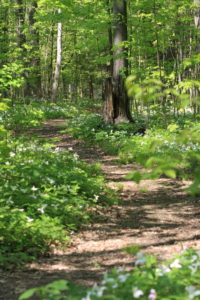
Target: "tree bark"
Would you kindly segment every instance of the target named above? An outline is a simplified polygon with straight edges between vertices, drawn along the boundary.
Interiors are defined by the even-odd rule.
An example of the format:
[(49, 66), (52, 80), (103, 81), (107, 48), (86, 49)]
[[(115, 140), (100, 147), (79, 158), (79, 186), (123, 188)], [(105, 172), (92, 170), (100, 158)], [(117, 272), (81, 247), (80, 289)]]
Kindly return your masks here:
[(30, 95), (40, 97), (42, 93), (41, 88), (41, 76), (40, 65), (39, 44), (39, 34), (35, 28), (35, 14), (38, 6), (36, 1), (32, 1), (32, 2), (29, 9), (29, 19), (30, 33), (31, 37), (30, 38), (30, 42), (32, 46), (32, 54), (28, 54), (33, 57), (31, 57), (31, 61), (30, 63), (32, 71), (29, 75), (31, 77), (30, 80), (29, 87), (30, 85), (29, 92)]
[(113, 63), (112, 80), (108, 79), (106, 83), (106, 88), (105, 97), (106, 102), (104, 108), (104, 118), (105, 122), (110, 123), (128, 122), (132, 121), (129, 101), (126, 90), (125, 85), (125, 79), (127, 76), (128, 64), (127, 55), (127, 50), (124, 44), (127, 40), (127, 7), (126, 0), (113, 0), (113, 15), (114, 19), (113, 42), (113, 55), (114, 53)]
[[(51, 101), (54, 102), (56, 101), (56, 99), (58, 92), (59, 82), (61, 66), (62, 58), (62, 23), (60, 22), (58, 23), (57, 36), (57, 56), (54, 75), (53, 81), (52, 92)], [(61, 11), (59, 8), (58, 13), (61, 13)]]
[(200, 0), (194, 0), (194, 2), (195, 6), (196, 6), (194, 19), (195, 25), (196, 28), (200, 28)]

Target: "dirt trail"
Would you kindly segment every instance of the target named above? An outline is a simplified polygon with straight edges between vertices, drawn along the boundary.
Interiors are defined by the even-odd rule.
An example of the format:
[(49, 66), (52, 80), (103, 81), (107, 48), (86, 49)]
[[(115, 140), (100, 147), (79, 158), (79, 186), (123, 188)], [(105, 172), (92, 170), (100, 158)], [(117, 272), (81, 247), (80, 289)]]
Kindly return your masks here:
[(143, 252), (154, 254), (162, 259), (171, 257), (173, 253), (178, 253), (187, 247), (192, 247), (200, 249), (200, 212), (199, 207), (200, 201), (196, 198), (192, 198), (185, 193), (184, 189), (188, 183), (163, 178), (155, 181), (145, 180), (138, 185), (131, 181), (128, 181), (123, 177), (138, 166), (132, 164), (120, 166), (117, 161), (117, 157), (105, 154), (102, 150), (95, 147), (89, 148), (85, 147), (83, 142), (74, 139), (67, 134), (59, 134), (60, 128), (63, 124), (64, 120), (52, 120), (45, 123), (42, 128), (35, 130), (41, 138), (51, 139), (56, 137), (61, 139), (56, 144), (63, 149), (68, 149), (72, 147), (72, 151), (80, 156), (81, 159), (91, 163), (98, 161), (101, 165), (104, 173), (110, 186), (115, 187), (120, 184), (124, 189), (119, 193), (122, 200), (122, 204), (107, 208), (97, 216), (97, 220), (94, 224), (86, 226), (73, 238), (73, 242), (69, 248), (64, 252), (55, 251), (50, 257), (41, 259), (37, 263), (33, 263), (27, 266), (25, 270), (12, 273), (0, 272), (0, 299), (7, 300), (13, 300), (17, 299), (17, 295), (27, 288), (40, 285), (51, 282), (58, 279), (64, 279), (88, 286), (93, 284), (101, 279), (103, 272), (113, 267), (125, 266), (129, 268), (133, 265), (133, 257), (126, 254), (122, 249), (126, 246), (136, 244), (141, 246)]

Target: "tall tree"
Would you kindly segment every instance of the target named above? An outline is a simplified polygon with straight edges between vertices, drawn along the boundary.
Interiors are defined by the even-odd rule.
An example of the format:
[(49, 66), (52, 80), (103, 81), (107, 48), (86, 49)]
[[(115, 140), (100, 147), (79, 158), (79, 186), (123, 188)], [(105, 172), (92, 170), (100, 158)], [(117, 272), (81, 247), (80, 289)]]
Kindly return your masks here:
[(104, 118), (107, 123), (112, 123), (127, 122), (132, 121), (129, 104), (129, 100), (127, 94), (125, 86), (125, 79), (127, 75), (128, 66), (127, 51), (127, 44), (126, 46), (127, 38), (127, 5), (126, 0), (113, 0), (113, 16), (114, 20), (113, 25), (113, 50), (114, 54), (113, 61), (113, 69), (112, 76), (111, 80), (108, 80), (106, 86), (106, 101), (104, 109)]
[(29, 72), (29, 95), (33, 96), (37, 96), (38, 99), (41, 95), (41, 75), (40, 68), (39, 37), (39, 33), (37, 29), (36, 31), (36, 21), (35, 17), (38, 6), (37, 1), (31, 1), (28, 11), (29, 31), (29, 35), (28, 41), (30, 45), (28, 46), (31, 46), (29, 52), (29, 67), (31, 68), (31, 72)]
[[(54, 102), (55, 102), (57, 94), (58, 94), (59, 81), (60, 75), (61, 66), (62, 58), (62, 23), (60, 22), (58, 23), (57, 32), (57, 53), (55, 69), (53, 81), (52, 92), (51, 101)], [(58, 9), (58, 14), (62, 13), (61, 12), (61, 9)]]

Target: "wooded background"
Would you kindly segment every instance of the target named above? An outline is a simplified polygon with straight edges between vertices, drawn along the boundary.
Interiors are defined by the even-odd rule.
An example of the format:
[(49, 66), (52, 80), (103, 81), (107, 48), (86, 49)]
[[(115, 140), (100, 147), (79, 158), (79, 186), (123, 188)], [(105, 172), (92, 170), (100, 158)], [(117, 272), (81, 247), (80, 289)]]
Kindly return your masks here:
[[(135, 86), (131, 96), (131, 110), (135, 112), (144, 108), (148, 110), (150, 105), (166, 107), (179, 104), (189, 97), (194, 113), (200, 112), (199, 104), (195, 101), (199, 98), (199, 66), (200, 56), (199, 52), (200, 0), (134, 0), (94, 0), (39, 0), (35, 1), (27, 0), (0, 0), (0, 92), (2, 98), (17, 101), (30, 101), (34, 99), (44, 99), (51, 102), (55, 102), (61, 99), (76, 101), (81, 98), (102, 98), (108, 101), (105, 107), (105, 121), (112, 122), (118, 118), (123, 118), (131, 119), (127, 97), (124, 87), (124, 79), (131, 74)], [(153, 93), (149, 89), (154, 87)]]

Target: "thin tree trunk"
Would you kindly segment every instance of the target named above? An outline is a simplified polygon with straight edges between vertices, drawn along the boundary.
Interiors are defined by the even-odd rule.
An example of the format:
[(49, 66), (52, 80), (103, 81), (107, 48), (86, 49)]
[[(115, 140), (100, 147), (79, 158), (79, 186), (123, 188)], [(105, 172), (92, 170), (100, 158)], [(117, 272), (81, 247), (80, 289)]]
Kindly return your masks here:
[[(56, 101), (56, 99), (58, 92), (59, 82), (61, 66), (62, 58), (62, 23), (60, 22), (58, 23), (57, 36), (57, 56), (54, 75), (53, 81), (52, 92), (51, 101), (54, 102)], [(61, 13), (61, 11), (59, 8), (58, 13)]]
[(29, 93), (34, 96), (40, 97), (42, 93), (41, 90), (41, 78), (40, 63), (39, 44), (39, 35), (36, 29), (35, 28), (35, 14), (38, 6), (36, 1), (33, 1), (30, 6), (29, 11), (29, 20), (30, 30), (31, 40), (30, 40), (32, 47), (32, 54), (31, 61), (32, 71), (31, 75), (29, 74), (31, 77), (30, 89)]

